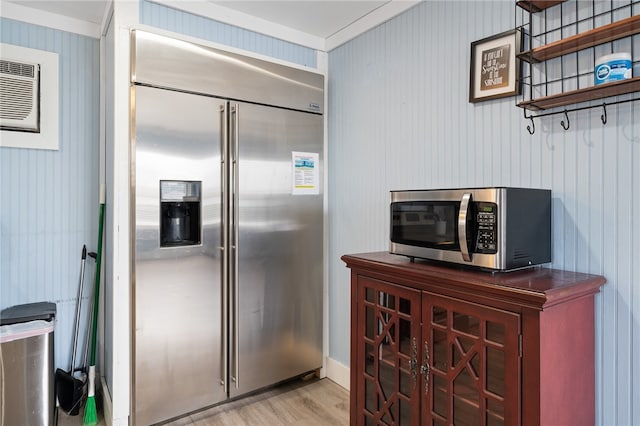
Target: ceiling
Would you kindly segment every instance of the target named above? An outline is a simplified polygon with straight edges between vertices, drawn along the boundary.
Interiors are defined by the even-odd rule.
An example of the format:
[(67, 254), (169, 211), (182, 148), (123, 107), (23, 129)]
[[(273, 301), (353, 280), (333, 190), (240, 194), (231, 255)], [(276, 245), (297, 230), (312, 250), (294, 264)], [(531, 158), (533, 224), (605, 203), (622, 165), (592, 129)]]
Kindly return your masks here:
[(238, 0), (234, 1), (211, 1), (220, 6), (227, 7), (256, 17), (323, 38), (328, 38), (388, 2), (390, 0), (380, 1), (352, 0), (348, 1), (322, 1), (312, 0), (278, 1), (269, 0), (251, 1)]
[[(225, 1), (209, 0), (181, 0), (180, 3), (210, 3), (293, 29), (325, 39), (333, 35), (386, 4), (392, 0), (345, 0), (341, 1), (321, 0), (229, 0)], [(13, 3), (97, 24), (101, 24), (109, 0), (8, 0)]]
[(14, 3), (23, 6), (57, 14), (97, 24), (101, 24), (104, 13), (108, 0), (69, 0), (65, 1), (51, 0), (7, 0), (11, 3)]
[(235, 10), (306, 33), (324, 38), (328, 38), (371, 12), (389, 2), (389, 0), (379, 1), (356, 0), (340, 1), (297, 0), (293, 1), (256, 0), (217, 1), (213, 0), (212, 3)]

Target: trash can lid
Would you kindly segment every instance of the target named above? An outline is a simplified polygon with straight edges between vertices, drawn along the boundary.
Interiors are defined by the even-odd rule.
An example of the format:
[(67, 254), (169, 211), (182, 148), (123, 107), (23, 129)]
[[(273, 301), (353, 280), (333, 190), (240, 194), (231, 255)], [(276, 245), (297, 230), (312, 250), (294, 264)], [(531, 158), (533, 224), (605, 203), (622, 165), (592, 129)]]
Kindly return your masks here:
[(0, 326), (0, 344), (11, 342), (16, 340), (20, 340), (55, 332), (54, 331), (55, 327), (54, 321), (35, 320), (27, 322)]
[(32, 303), (13, 306), (2, 310), (0, 313), (0, 326), (4, 325), (8, 325), (37, 320), (41, 320), (50, 321), (55, 319), (56, 311), (56, 304), (51, 302), (35, 302), (37, 303)]

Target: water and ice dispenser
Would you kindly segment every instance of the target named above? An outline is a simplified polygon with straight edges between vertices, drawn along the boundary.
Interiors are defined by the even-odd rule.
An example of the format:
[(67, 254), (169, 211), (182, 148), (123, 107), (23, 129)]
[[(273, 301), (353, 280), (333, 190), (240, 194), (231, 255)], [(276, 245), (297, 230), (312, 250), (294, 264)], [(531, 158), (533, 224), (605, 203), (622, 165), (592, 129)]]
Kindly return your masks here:
[(201, 244), (201, 181), (187, 181), (161, 180), (160, 185), (160, 247), (171, 247), (195, 245)]

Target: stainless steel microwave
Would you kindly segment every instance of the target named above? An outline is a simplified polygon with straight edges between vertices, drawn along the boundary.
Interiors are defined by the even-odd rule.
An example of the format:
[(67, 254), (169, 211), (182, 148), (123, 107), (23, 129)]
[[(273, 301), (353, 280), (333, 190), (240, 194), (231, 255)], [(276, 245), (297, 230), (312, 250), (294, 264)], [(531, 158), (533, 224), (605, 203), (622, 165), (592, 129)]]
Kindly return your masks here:
[(412, 258), (421, 258), (474, 266), (494, 270), (507, 271), (551, 262), (551, 191), (542, 189), (493, 187), (486, 188), (391, 191), (390, 218), (390, 252)]

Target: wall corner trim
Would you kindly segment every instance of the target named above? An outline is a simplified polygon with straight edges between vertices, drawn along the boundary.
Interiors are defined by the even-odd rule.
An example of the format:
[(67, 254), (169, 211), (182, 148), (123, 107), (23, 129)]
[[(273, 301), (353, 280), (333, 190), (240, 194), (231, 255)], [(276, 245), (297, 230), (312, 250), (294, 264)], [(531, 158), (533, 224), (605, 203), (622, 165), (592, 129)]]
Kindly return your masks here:
[(332, 358), (328, 357), (326, 359), (326, 377), (328, 378), (347, 390), (350, 390), (350, 368)]

